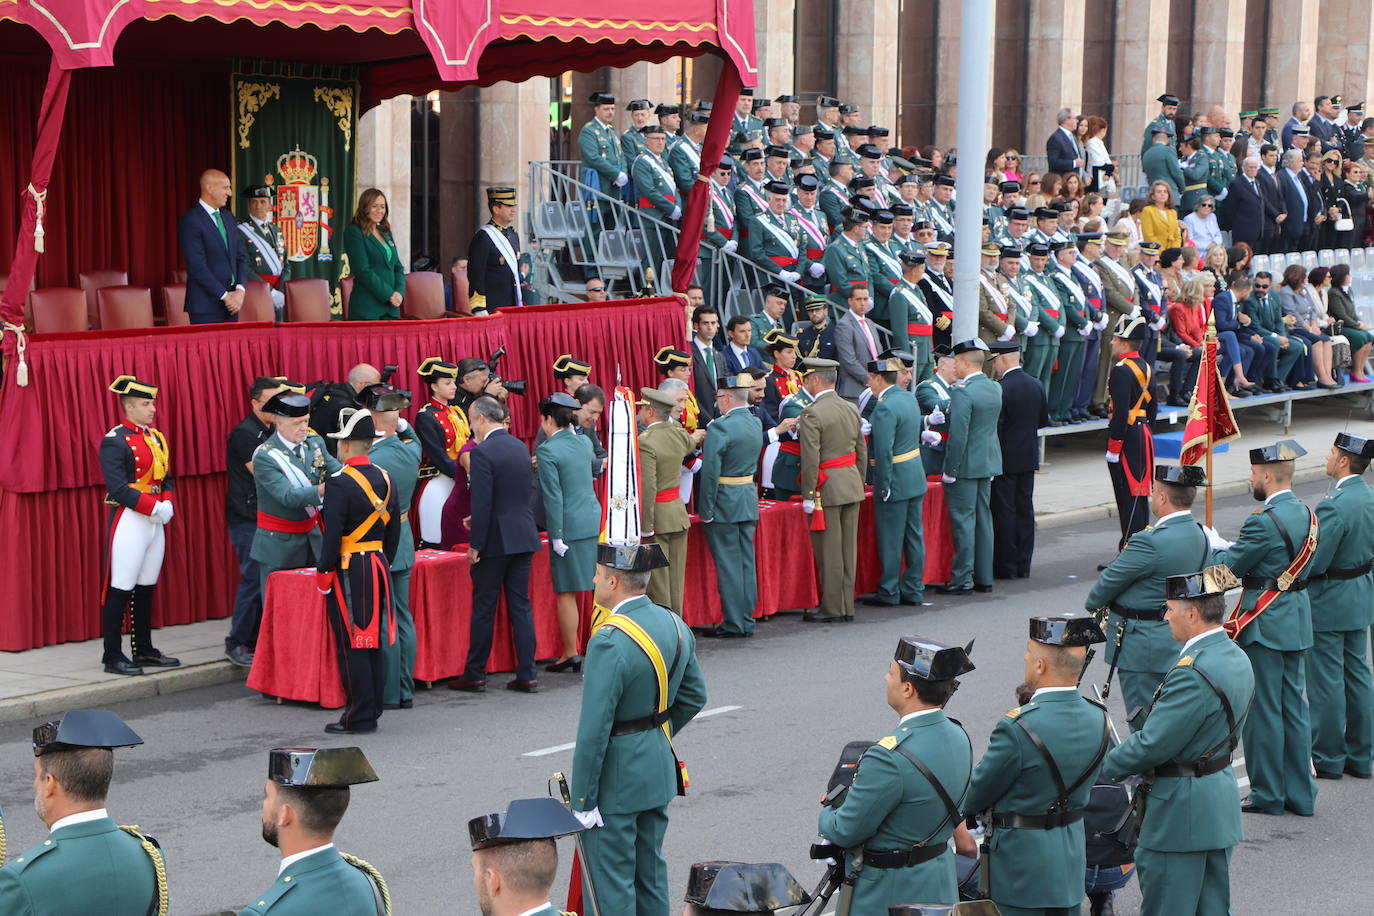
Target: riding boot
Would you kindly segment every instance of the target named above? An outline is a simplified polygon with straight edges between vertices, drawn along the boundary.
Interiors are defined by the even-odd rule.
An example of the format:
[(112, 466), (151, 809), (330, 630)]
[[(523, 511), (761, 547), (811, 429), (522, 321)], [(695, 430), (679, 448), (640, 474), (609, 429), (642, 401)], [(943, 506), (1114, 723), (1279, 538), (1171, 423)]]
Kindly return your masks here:
[(151, 621), (153, 596), (155, 585), (136, 585), (133, 591), (131, 647), (131, 654), (135, 660), (146, 657), (154, 657), (161, 654), (153, 647), (151, 640)]
[(110, 588), (106, 592), (105, 601), (101, 611), (101, 631), (103, 639), (103, 648), (102, 663), (107, 665), (122, 660), (127, 660), (122, 651), (122, 636), (124, 619), (132, 594), (129, 590)]
[(1112, 891), (1096, 893), (1089, 893), (1088, 898), (1090, 905), (1089, 916), (1113, 916), (1114, 912)]

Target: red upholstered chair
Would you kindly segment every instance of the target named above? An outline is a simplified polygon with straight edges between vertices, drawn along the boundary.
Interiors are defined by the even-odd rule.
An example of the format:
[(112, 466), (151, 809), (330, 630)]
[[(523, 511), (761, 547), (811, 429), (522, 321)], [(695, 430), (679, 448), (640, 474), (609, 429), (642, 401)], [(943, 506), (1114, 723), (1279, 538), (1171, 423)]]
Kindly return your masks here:
[(330, 294), (328, 282), (322, 278), (300, 278), (287, 281), (285, 285), (285, 316), (287, 322), (327, 322), (331, 320), (330, 303)]
[(185, 310), (186, 283), (175, 283), (162, 287), (162, 294), (163, 317), (167, 326), (178, 326), (189, 325), (189, 317)]
[[(23, 324), (27, 330), (33, 331), (33, 320), (31, 296), (26, 296), (25, 301), (24, 320)], [(0, 273), (0, 295), (4, 292), (8, 285), (9, 273)], [(29, 289), (30, 294), (34, 291), (35, 287), (36, 275), (30, 278)]]
[(462, 316), (469, 316), (473, 314), (470, 303), (469, 294), (469, 284), (466, 260), (461, 260), (450, 270), (452, 289), (452, 302), (454, 314)]
[(82, 290), (68, 287), (56, 287), (35, 290), (29, 297), (35, 333), (57, 333), (88, 330), (88, 320), (85, 295)]
[(406, 274), (405, 291), (401, 309), (401, 318), (422, 320), (444, 318), (453, 314), (445, 311), (444, 293), (441, 274), (433, 271), (419, 271)]
[(89, 323), (92, 330), (101, 328), (96, 291), (103, 287), (128, 285), (129, 281), (127, 271), (102, 269), (80, 272), (79, 277), (79, 283), (86, 296)]
[(245, 297), (238, 315), (238, 322), (276, 322), (276, 314), (271, 295), (271, 290), (268, 284), (259, 278), (254, 277), (245, 281)]
[(101, 329), (127, 329), (154, 327), (154, 319), (151, 290), (145, 287), (122, 285), (103, 287), (97, 290), (98, 309)]
[(354, 276), (347, 276), (340, 279), (339, 283), (340, 287), (342, 318), (347, 321), (349, 313), (349, 303), (355, 280)]

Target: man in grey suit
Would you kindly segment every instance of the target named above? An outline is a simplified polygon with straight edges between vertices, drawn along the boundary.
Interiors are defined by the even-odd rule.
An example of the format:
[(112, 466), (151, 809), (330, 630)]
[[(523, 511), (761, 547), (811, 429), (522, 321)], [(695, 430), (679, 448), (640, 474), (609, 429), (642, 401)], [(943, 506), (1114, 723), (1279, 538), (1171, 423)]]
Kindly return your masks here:
[(867, 281), (853, 281), (847, 298), (848, 310), (835, 324), (834, 339), (839, 365), (837, 394), (856, 404), (867, 385), (866, 363), (878, 359), (878, 354), (884, 347), (878, 327), (865, 316), (871, 307)]

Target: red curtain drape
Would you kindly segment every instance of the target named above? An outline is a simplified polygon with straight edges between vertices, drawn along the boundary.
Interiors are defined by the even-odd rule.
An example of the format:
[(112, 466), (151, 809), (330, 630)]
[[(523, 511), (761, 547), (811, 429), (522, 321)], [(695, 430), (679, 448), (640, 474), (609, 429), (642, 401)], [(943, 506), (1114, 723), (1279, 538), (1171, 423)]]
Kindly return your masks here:
[(704, 222), (709, 201), (708, 180), (718, 166), (727, 143), (741, 87), (740, 75), (733, 61), (728, 58), (723, 63), (713, 102), (712, 113), (702, 151), (698, 179), (693, 185), (682, 219), (672, 278), (672, 290), (683, 292), (691, 285), (704, 228)]

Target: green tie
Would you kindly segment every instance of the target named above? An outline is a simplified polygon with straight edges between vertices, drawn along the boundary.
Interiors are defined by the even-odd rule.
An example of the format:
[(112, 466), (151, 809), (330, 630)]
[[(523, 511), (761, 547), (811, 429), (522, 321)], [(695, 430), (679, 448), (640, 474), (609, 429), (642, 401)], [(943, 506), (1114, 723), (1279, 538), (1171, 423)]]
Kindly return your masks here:
[[(222, 240), (225, 245), (227, 252), (229, 249), (226, 230), (223, 224), (222, 218), (219, 210), (215, 210), (213, 216), (213, 218)], [(233, 266), (231, 263), (231, 284), (236, 283), (236, 278), (233, 273)]]

